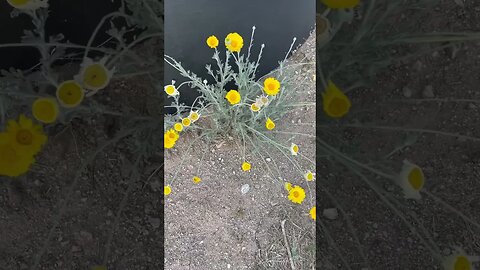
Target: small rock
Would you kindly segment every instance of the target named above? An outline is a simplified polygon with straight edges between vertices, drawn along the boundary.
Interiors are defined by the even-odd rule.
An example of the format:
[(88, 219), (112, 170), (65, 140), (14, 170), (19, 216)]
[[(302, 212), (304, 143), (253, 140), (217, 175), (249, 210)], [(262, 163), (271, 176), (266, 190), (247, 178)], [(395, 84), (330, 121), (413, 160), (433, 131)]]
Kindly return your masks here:
[(110, 210), (108, 210), (107, 215), (109, 217), (113, 216), (113, 212)]
[(473, 110), (477, 108), (477, 106), (475, 104), (471, 103), (469, 103), (468, 106), (469, 109)]
[(431, 85), (427, 85), (422, 93), (423, 97), (426, 98), (434, 98), (433, 86)]
[(149, 222), (154, 229), (155, 229), (159, 228), (161, 220), (158, 218), (153, 218), (149, 217)]
[(267, 157), (266, 160), (267, 162), (271, 162), (271, 158)]
[(327, 218), (328, 219), (333, 220), (337, 218), (338, 218), (338, 210), (335, 208), (330, 208), (328, 209), (324, 209), (323, 212), (323, 216)]
[(245, 185), (242, 185), (241, 189), (241, 193), (244, 195), (249, 192), (250, 188), (251, 187), (247, 184), (243, 184)]
[(81, 250), (80, 247), (76, 246), (72, 246), (72, 247), (71, 251), (74, 252), (79, 252)]
[(231, 267), (231, 265), (229, 264), (227, 264), (227, 268), (230, 269)]
[(412, 95), (412, 91), (411, 89), (407, 87), (403, 87), (402, 91), (404, 96), (408, 98), (410, 98)]

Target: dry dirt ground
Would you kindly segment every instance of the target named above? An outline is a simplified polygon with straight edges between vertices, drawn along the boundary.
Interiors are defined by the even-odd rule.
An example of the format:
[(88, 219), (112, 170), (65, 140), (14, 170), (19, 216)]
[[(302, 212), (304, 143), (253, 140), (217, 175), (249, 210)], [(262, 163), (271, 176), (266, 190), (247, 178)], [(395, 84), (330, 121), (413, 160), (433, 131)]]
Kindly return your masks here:
[[(480, 43), (467, 42), (454, 55), (452, 50), (443, 50), (393, 66), (379, 76), (375, 86), (370, 89), (359, 89), (348, 92), (353, 104), (351, 113), (342, 123), (352, 123), (355, 119), (381, 126), (389, 126), (428, 129), (480, 137), (479, 112), (480, 93), (479, 89), (480, 75)], [(359, 177), (343, 167), (320, 161), (316, 172), (323, 178), (318, 200), (319, 212), (328, 207), (342, 207), (345, 212), (334, 220), (322, 219), (326, 229), (317, 234), (320, 269), (348, 269), (339, 258), (343, 255), (351, 269), (409, 269), (441, 269), (439, 262), (434, 260), (429, 252), (392, 209), (380, 200), (377, 194)], [(469, 218), (480, 224), (480, 139), (466, 139), (435, 134), (422, 134), (415, 144), (396, 153), (388, 160), (397, 172), (404, 157), (422, 167), (426, 177), (425, 189), (462, 212)], [(428, 231), (443, 257), (451, 254), (453, 246), (460, 246), (470, 255), (480, 255), (480, 228), (464, 222), (460, 217), (425, 195), (420, 203), (403, 200), (398, 188), (384, 180), (370, 176), (370, 180), (386, 191), (386, 195), (399, 199), (403, 204), (402, 213), (418, 232), (422, 233), (422, 227)], [(397, 26), (409, 20), (414, 20), (420, 31), (480, 31), (480, 1), (465, 1), (465, 8), (461, 8), (452, 1), (443, 1), (436, 9), (422, 11), (423, 16), (416, 16), (412, 13), (393, 19)], [(355, 158), (364, 163), (387, 154), (405, 141), (405, 131), (400, 130), (381, 130), (365, 128), (335, 128), (331, 126), (329, 130), (343, 139), (346, 145), (357, 147)], [(358, 237), (369, 267), (364, 262), (355, 242), (354, 235)], [(326, 230), (333, 239), (341, 254), (337, 253), (326, 235)], [(332, 201), (322, 189), (330, 192), (337, 202)], [(445, 98), (465, 100), (445, 102)], [(351, 223), (354, 230), (348, 228), (347, 217)], [(420, 222), (415, 222), (411, 215), (416, 216)]]
[[(286, 234), (296, 269), (312, 269), (315, 258), (315, 223), (308, 215), (309, 209), (315, 205), (315, 182), (306, 182), (282, 153), (270, 149), (268, 157), (264, 152), (262, 157), (256, 155), (251, 160), (252, 168), (251, 172), (242, 172), (241, 167), (242, 159), (237, 144), (231, 141), (219, 141), (210, 145), (200, 142), (193, 145), (193, 150), (187, 151), (189, 143), (195, 139), (195, 134), (182, 135), (172, 151), (167, 151), (165, 159), (165, 183), (172, 186), (172, 194), (165, 199), (165, 269), (172, 270), (194, 269), (199, 270), (232, 269), (290, 269), (287, 252), (284, 244), (281, 221), (285, 220)], [(312, 162), (298, 157), (300, 166), (306, 170), (315, 171), (315, 106), (298, 108), (276, 124), (279, 131), (296, 131), (309, 136), (294, 136), (293, 140), (298, 144), (301, 150)], [(307, 195), (303, 205), (295, 205), (287, 199), (288, 193), (284, 190), (283, 182), (268, 172), (267, 165), (271, 168), (278, 166), (283, 178), (293, 184), (298, 184), (305, 188)], [(299, 93), (299, 102), (315, 102), (314, 65), (310, 65), (296, 71), (297, 80), (307, 80), (305, 90)], [(290, 60), (294, 63), (315, 61), (315, 38), (312, 34), (301, 48), (297, 50)], [(287, 145), (291, 135), (277, 134), (277, 141)], [(192, 177), (196, 175), (202, 177), (202, 183), (193, 184)], [(247, 183), (251, 189), (246, 194), (242, 194), (241, 189)]]
[[(151, 158), (142, 160), (139, 167), (141, 173), (137, 176), (129, 169), (135, 161), (133, 139), (128, 137), (106, 147), (98, 153), (97, 157), (82, 168), (94, 151), (119, 134), (122, 124), (119, 117), (99, 113), (82, 117), (78, 117), (66, 124), (56, 123), (47, 127), (48, 141), (41, 153), (36, 157), (37, 161), (26, 175), (9, 183), (9, 179), (0, 176), (0, 269), (5, 270), (32, 269), (35, 260), (40, 252), (45, 251), (36, 269), (91, 269), (92, 266), (102, 264), (106, 257), (108, 269), (157, 269), (163, 262), (163, 249), (162, 245), (163, 237), (161, 213), (162, 207), (161, 177), (157, 170), (163, 160), (162, 153), (154, 153)], [(116, 80), (85, 103), (95, 102), (108, 107), (113, 111), (127, 113), (127, 103), (129, 112), (138, 115), (153, 116), (151, 102), (156, 100), (147, 96), (148, 79), (137, 78)], [(29, 101), (24, 106), (9, 112), (8, 117), (16, 117), (18, 112), (29, 112)], [(67, 66), (62, 68), (65, 74), (72, 73), (66, 70), (79, 70), (74, 66)], [(119, 213), (122, 200), (125, 200), (124, 206)], [(157, 120), (164, 116), (158, 111)], [(162, 126), (160, 119), (158, 126)]]

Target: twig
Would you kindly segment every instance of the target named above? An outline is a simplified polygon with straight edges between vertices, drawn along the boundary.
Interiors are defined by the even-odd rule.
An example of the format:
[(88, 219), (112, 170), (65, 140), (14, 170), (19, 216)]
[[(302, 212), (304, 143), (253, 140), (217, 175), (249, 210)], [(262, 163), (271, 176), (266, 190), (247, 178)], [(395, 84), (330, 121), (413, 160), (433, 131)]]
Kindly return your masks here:
[(281, 221), (281, 228), (283, 233), (284, 239), (285, 244), (289, 258), (290, 264), (292, 270), (295, 270), (295, 264), (294, 266), (292, 255), (290, 251), (289, 247), (285, 230), (285, 224), (286, 220), (282, 220), (284, 221)]

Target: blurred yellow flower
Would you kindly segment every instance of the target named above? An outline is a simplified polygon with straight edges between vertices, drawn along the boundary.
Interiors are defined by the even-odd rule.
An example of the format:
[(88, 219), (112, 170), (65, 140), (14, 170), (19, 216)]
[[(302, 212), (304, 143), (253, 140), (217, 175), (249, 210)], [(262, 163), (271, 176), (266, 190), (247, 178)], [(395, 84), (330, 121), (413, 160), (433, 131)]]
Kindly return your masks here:
[(165, 185), (167, 186), (164, 186), (164, 195), (168, 195), (171, 194), (172, 190), (170, 186), (169, 185)]
[(179, 137), (178, 133), (176, 132), (172, 129), (171, 129), (164, 133), (164, 147), (167, 148), (173, 148), (173, 147), (178, 139)]
[(234, 105), (239, 103), (241, 99), (241, 97), (240, 93), (236, 90), (230, 90), (226, 95), (226, 99), (228, 100), (230, 104)]
[(332, 81), (328, 81), (327, 87), (325, 91), (326, 92), (322, 92), (323, 102), (323, 108), (327, 115), (334, 118), (338, 118), (342, 117), (347, 114), (351, 107), (351, 103), (349, 99)]
[(251, 168), (251, 164), (247, 162), (243, 162), (242, 166), (242, 170), (245, 171), (249, 171)]
[(47, 141), (47, 137), (44, 132), (41, 125), (34, 124), (32, 120), (28, 118), (21, 114), (19, 117), (18, 122), (14, 120), (9, 120), (7, 124), (6, 132), (10, 138), (10, 141), (13, 147), (19, 152), (28, 154), (33, 156), (38, 153), (46, 142)]
[(171, 138), (174, 141), (176, 141), (179, 137), (178, 133), (173, 130), (174, 129), (169, 129), (166, 133), (170, 140)]
[(445, 270), (476, 270), (473, 266), (473, 262), (477, 262), (480, 261), (480, 257), (478, 256), (471, 256), (467, 255), (465, 251), (461, 248), (459, 247), (455, 247), (454, 250), (453, 254), (444, 258), (443, 265)]
[(172, 139), (166, 134), (164, 134), (164, 148), (168, 149), (173, 148), (176, 142), (176, 141)]
[(108, 58), (104, 57), (100, 61), (96, 62), (91, 59), (87, 57), (81, 65), (81, 69), (79, 75), (75, 76), (76, 80), (82, 83), (82, 86), (86, 89), (96, 91), (100, 90), (106, 87), (109, 83), (115, 69), (110, 70), (105, 67), (107, 59)]
[(264, 91), (267, 95), (274, 96), (278, 94), (280, 89), (280, 82), (274, 78), (270, 77), (271, 78), (267, 78), (264, 82)]
[[(312, 171), (308, 171), (304, 174), (304, 178), (308, 181), (313, 181), (314, 179), (314, 173), (310, 172)], [(297, 151), (298, 153), (298, 149), (297, 147)]]
[(297, 145), (293, 143), (292, 143), (290, 147), (290, 150), (291, 154), (296, 156), (298, 153), (299, 149), (298, 145)]
[(73, 80), (69, 80), (64, 82), (59, 85), (56, 92), (56, 96), (59, 101), (60, 105), (67, 108), (72, 108), (77, 106), (83, 101), (84, 97), (84, 90), (80, 85), (80, 84)]
[(292, 184), (290, 182), (286, 182), (284, 185), (284, 188), (288, 191), (290, 191), (292, 188)]
[(356, 6), (360, 3), (360, 0), (322, 0), (320, 1), (324, 4), (329, 8), (334, 9), (343, 9), (352, 8)]
[(260, 110), (260, 106), (256, 103), (252, 103), (250, 107), (250, 109), (254, 112), (258, 112)]
[(305, 198), (306, 196), (304, 189), (299, 186), (294, 186), (289, 190), (289, 194), (288, 199), (293, 202), (299, 204), (301, 204)]
[(32, 164), (36, 161), (31, 153), (23, 152), (16, 148), (12, 142), (10, 135), (3, 131), (0, 135), (0, 175), (12, 177), (16, 177), (21, 175), (27, 172)]
[(196, 176), (193, 177), (193, 182), (197, 184), (201, 182), (202, 181), (200, 177)]
[(39, 121), (40, 122), (47, 124), (55, 122), (58, 116), (59, 112), (59, 110), (58, 105), (55, 99), (51, 98), (38, 98), (33, 102), (32, 107), (32, 113), (35, 119)]
[(197, 121), (199, 119), (200, 115), (197, 111), (191, 111), (188, 118), (193, 122)]
[(174, 126), (174, 130), (178, 132), (181, 132), (183, 129), (183, 125), (180, 123), (175, 123)]
[(171, 96), (175, 96), (179, 94), (178, 90), (176, 88), (172, 83), (171, 85), (167, 85), (164, 87), (164, 91), (168, 94), (167, 95)]
[(7, 0), (7, 3), (11, 5), (13, 7), (22, 10), (35, 10), (39, 8), (46, 8), (48, 7), (48, 3), (47, 0)]
[(409, 198), (418, 200), (421, 199), (420, 191), (423, 187), (425, 182), (425, 178), (422, 170), (418, 165), (414, 164), (407, 160), (404, 160), (402, 168), (397, 178), (397, 183), (403, 190), (405, 198)]
[(208, 37), (206, 42), (207, 44), (210, 48), (216, 48), (218, 46), (219, 42), (219, 41), (216, 36), (213, 35)]
[(227, 49), (231, 52), (239, 52), (243, 46), (243, 38), (237, 33), (229, 33), (225, 39), (225, 44)]
[(271, 130), (275, 128), (275, 123), (269, 118), (268, 118), (265, 124), (266, 128), (269, 130)]
[(190, 126), (191, 124), (191, 120), (187, 117), (188, 118), (184, 118), (180, 121), (182, 121), (182, 125), (186, 127)]
[(316, 220), (316, 206), (312, 207), (310, 211), (309, 210), (310, 217), (314, 220)]

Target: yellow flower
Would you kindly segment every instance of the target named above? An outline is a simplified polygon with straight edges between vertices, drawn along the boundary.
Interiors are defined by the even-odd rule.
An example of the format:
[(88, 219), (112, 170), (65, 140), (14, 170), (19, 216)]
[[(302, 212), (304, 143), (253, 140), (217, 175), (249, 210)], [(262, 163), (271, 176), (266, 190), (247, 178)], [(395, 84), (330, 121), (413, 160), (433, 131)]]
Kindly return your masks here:
[(102, 89), (106, 87), (109, 83), (115, 69), (110, 70), (106, 68), (105, 63), (106, 65), (107, 58), (105, 57), (99, 61), (95, 62), (91, 59), (87, 57), (81, 65), (81, 70), (79, 75), (75, 76), (76, 80), (82, 83), (83, 87), (90, 90), (97, 91)]
[(269, 118), (268, 118), (265, 125), (268, 130), (271, 130), (275, 128), (275, 123)]
[(274, 78), (270, 77), (271, 78), (267, 78), (264, 82), (264, 92), (268, 95), (273, 96), (277, 95), (280, 89), (280, 82)]
[(183, 118), (182, 121), (183, 126), (187, 127), (191, 125), (191, 121), (190, 118), (186, 117), (188, 118)]
[(35, 10), (39, 8), (46, 8), (48, 7), (48, 3), (47, 0), (7, 0), (8, 4), (9, 4), (13, 7), (22, 10)]
[[(312, 171), (308, 171), (304, 174), (304, 178), (308, 181), (313, 181), (314, 179), (314, 173), (310, 172)], [(298, 145), (297, 147), (297, 153), (298, 151)]]
[(310, 211), (309, 210), (310, 217), (314, 220), (316, 220), (316, 206), (312, 207)]
[(197, 121), (199, 119), (200, 115), (198, 112), (199, 111), (191, 111), (188, 118), (193, 122)]
[(453, 254), (445, 258), (443, 262), (444, 269), (449, 270), (474, 270), (472, 263), (475, 262), (480, 261), (480, 257), (478, 256), (470, 256), (466, 254), (464, 250), (458, 247), (455, 247)]
[(352, 8), (356, 6), (360, 3), (360, 0), (321, 0), (321, 2), (329, 8), (334, 9), (343, 9)]
[(179, 137), (178, 133), (176, 133), (173, 129), (169, 129), (164, 135), (164, 147), (167, 148), (172, 148), (175, 144)]
[(202, 181), (200, 177), (196, 176), (193, 177), (193, 182), (197, 184), (201, 182)]
[(293, 202), (299, 204), (301, 204), (305, 198), (306, 197), (304, 189), (299, 186), (295, 186), (289, 190), (289, 194), (288, 199)]
[(424, 175), (422, 169), (418, 166), (404, 159), (402, 168), (400, 173), (397, 178), (397, 182), (403, 190), (405, 198), (409, 198), (418, 200), (421, 199), (420, 190), (423, 188), (425, 180)]
[(251, 168), (251, 164), (247, 162), (243, 162), (242, 166), (242, 170), (245, 171), (249, 171)]
[(96, 266), (92, 267), (92, 270), (107, 270), (107, 267), (105, 266)]
[(256, 103), (252, 103), (250, 107), (250, 109), (254, 112), (258, 112), (260, 110), (260, 106)]
[(298, 153), (299, 149), (298, 145), (297, 145), (293, 143), (292, 143), (290, 147), (290, 150), (291, 154), (296, 156)]
[(56, 92), (56, 96), (59, 101), (60, 105), (67, 108), (72, 108), (77, 106), (83, 101), (84, 97), (84, 90), (77, 82), (73, 80), (68, 80), (70, 81), (66, 81), (59, 85)]
[(176, 88), (172, 83), (171, 85), (167, 85), (164, 87), (164, 91), (168, 94), (167, 95), (171, 96), (175, 96), (179, 94), (178, 90)]
[(284, 185), (284, 188), (288, 191), (290, 191), (292, 188), (292, 184), (288, 182), (287, 181)]
[(232, 105), (240, 103), (241, 97), (240, 93), (236, 90), (230, 90), (226, 95), (225, 97), (229, 102)]
[(168, 195), (171, 194), (172, 189), (171, 188), (169, 185), (165, 185), (167, 186), (164, 186), (164, 195)]
[(229, 33), (225, 39), (225, 44), (227, 49), (231, 52), (239, 52), (243, 46), (243, 38), (237, 33)]
[(14, 120), (9, 120), (8, 122), (6, 131), (9, 137), (13, 147), (19, 151), (33, 156), (39, 152), (47, 140), (47, 136), (45, 135), (41, 126), (37, 124), (33, 124), (33, 121), (22, 114), (19, 117), (18, 122)]
[(347, 114), (351, 107), (351, 103), (349, 99), (332, 81), (328, 81), (328, 84), (325, 92), (322, 92), (323, 102), (323, 108), (327, 115), (334, 118), (339, 118)]
[(37, 98), (32, 105), (32, 113), (36, 120), (37, 120), (43, 123), (47, 124), (55, 122), (58, 116), (59, 112), (58, 104), (57, 103), (55, 99), (51, 98)]
[(4, 132), (0, 134), (0, 175), (12, 177), (16, 177), (21, 175), (27, 172), (31, 166), (35, 161), (32, 154), (23, 152), (16, 148), (11, 140), (11, 138), (8, 133)]
[(174, 126), (175, 131), (180, 132), (183, 130), (183, 125), (180, 123), (175, 123)]
[(210, 48), (216, 48), (218, 46), (219, 42), (219, 41), (216, 36), (213, 35), (208, 37), (206, 42), (207, 44)]
[(176, 142), (176, 141), (172, 139), (166, 134), (164, 134), (164, 148), (168, 149), (173, 148)]

